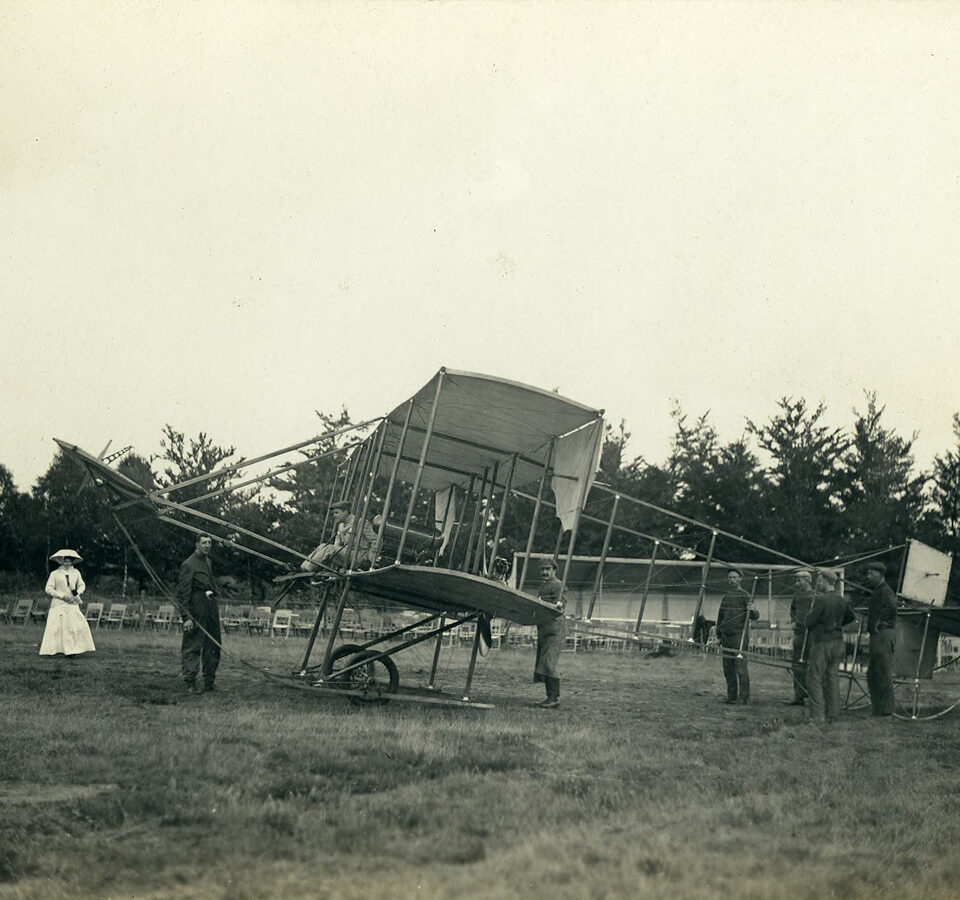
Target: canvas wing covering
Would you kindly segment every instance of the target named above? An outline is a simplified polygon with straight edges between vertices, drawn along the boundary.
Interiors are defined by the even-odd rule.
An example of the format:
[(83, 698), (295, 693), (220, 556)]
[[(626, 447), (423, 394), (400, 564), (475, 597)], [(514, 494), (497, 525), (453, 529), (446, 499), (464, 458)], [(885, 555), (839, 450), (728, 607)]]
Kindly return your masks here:
[(380, 472), (389, 473), (399, 446), (408, 412), (410, 417), (397, 474), (400, 481), (413, 482), (432, 418), (432, 430), (420, 483), (422, 489), (440, 491), (452, 484), (466, 487), (470, 479), (499, 462), (501, 469), (498, 481), (504, 483), (507, 462), (517, 454), (513, 483), (517, 488), (538, 481), (548, 458), (552, 442), (569, 440), (584, 443), (580, 429), (590, 429), (590, 455), (567, 454), (554, 450), (554, 467), (556, 476), (577, 481), (593, 478), (603, 425), (602, 412), (548, 391), (485, 375), (442, 369), (430, 382), (386, 417), (386, 434)]
[(438, 568), (409, 565), (394, 565), (365, 572), (356, 572), (351, 575), (351, 588), (375, 600), (385, 600), (408, 608), (455, 616), (479, 611), (493, 618), (502, 618), (524, 625), (542, 624), (557, 618), (560, 614), (555, 607), (503, 584), (475, 575)]

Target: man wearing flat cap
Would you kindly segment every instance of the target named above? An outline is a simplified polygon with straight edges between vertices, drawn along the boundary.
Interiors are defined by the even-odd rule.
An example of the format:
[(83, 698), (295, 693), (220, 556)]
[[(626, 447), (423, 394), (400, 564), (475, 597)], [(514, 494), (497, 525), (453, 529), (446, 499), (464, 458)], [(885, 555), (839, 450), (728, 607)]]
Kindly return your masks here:
[(837, 575), (832, 571), (822, 568), (818, 572), (817, 593), (806, 619), (807, 637), (809, 644), (809, 658), (806, 680), (812, 722), (820, 724), (838, 719), (840, 707), (839, 668), (845, 654), (842, 627), (856, 619), (849, 603), (837, 589)]
[[(217, 597), (218, 585), (213, 573), (211, 562), (212, 538), (208, 535), (199, 535), (194, 553), (182, 563), (176, 590), (182, 621), (181, 674), (188, 691), (192, 693), (215, 690), (215, 679), (220, 660), (221, 630)], [(201, 683), (197, 683), (199, 675)]]
[(895, 594), (885, 581), (886, 566), (880, 562), (872, 562), (867, 565), (866, 580), (871, 589), (867, 609), (867, 628), (869, 636), (869, 660), (867, 674), (867, 684), (874, 716), (891, 716), (894, 712), (893, 674), (897, 602)]
[(552, 709), (560, 706), (560, 655), (565, 644), (566, 630), (566, 623), (563, 615), (566, 601), (566, 589), (557, 575), (557, 565), (554, 559), (544, 559), (540, 565), (541, 582), (538, 593), (538, 599), (555, 606), (561, 614), (554, 619), (537, 625), (537, 642), (534, 675), (534, 682), (544, 682), (546, 691), (546, 698), (537, 705), (542, 708)]
[(750, 683), (747, 662), (741, 652), (749, 647), (748, 621), (759, 619), (759, 613), (752, 605), (751, 596), (741, 587), (742, 571), (738, 568), (729, 568), (727, 575), (728, 590), (721, 599), (717, 614), (716, 633), (721, 645), (722, 669), (726, 684), (727, 696), (724, 702), (730, 704), (738, 703), (747, 704), (750, 699)]

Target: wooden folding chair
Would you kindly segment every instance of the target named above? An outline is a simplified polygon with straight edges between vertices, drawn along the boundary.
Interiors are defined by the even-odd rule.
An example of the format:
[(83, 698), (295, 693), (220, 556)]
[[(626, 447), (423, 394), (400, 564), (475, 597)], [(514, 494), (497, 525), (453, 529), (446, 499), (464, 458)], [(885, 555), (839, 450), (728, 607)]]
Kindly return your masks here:
[(29, 599), (19, 599), (16, 603), (12, 611), (9, 615), (10, 620), (12, 624), (16, 624), (19, 618), (21, 625), (26, 625), (33, 607), (33, 600)]
[(173, 626), (175, 610), (173, 604), (161, 604), (151, 620), (154, 627), (159, 629), (168, 630)]
[(283, 609), (275, 611), (271, 627), (271, 636), (275, 636), (278, 632), (282, 633), (284, 637), (289, 637), (290, 629), (293, 616), (292, 611), (288, 609)]
[(99, 602), (92, 602), (87, 605), (85, 614), (86, 620), (91, 627), (99, 628), (100, 623), (103, 615), (103, 603)]
[(46, 621), (50, 606), (50, 599), (43, 599), (38, 601), (30, 613), (30, 617), (34, 624), (42, 624)]
[(144, 616), (144, 611), (141, 604), (128, 604), (123, 616), (122, 627), (126, 627), (130, 628), (139, 629), (142, 623)]
[(107, 613), (101, 620), (101, 624), (108, 627), (116, 627), (118, 631), (122, 629), (126, 608), (126, 604), (118, 603), (112, 603)]

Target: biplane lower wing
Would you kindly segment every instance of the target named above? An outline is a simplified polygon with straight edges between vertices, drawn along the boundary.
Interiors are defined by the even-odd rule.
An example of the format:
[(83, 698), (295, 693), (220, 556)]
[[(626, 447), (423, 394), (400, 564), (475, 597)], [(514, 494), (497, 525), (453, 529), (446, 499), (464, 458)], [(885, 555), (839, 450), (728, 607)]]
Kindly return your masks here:
[(918, 604), (910, 600), (906, 608), (902, 607), (898, 610), (898, 617), (918, 619), (924, 615), (929, 614), (930, 624), (941, 632), (955, 636), (960, 636), (960, 607), (949, 606), (945, 607), (934, 607)]
[(558, 617), (559, 613), (555, 607), (500, 582), (458, 571), (416, 565), (397, 564), (386, 567), (362, 572), (355, 572), (350, 575), (352, 589), (374, 599), (389, 601), (396, 604), (437, 614), (446, 613), (451, 615), (480, 612), (492, 618), (503, 618), (522, 625), (544, 624)]

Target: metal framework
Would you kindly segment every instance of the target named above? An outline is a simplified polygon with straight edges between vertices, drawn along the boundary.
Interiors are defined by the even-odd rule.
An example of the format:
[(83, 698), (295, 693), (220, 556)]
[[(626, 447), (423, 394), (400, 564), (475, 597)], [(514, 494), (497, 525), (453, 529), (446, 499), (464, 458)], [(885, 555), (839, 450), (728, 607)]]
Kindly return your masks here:
[[(165, 589), (117, 514), (127, 508), (158, 515), (176, 527), (203, 534), (203, 525), (221, 526), (250, 543), (228, 542), (237, 550), (281, 566), (310, 560), (303, 552), (196, 508), (199, 503), (339, 454), (350, 454), (336, 472), (322, 532), (331, 541), (333, 499), (347, 502), (352, 525), (338, 562), (314, 564), (314, 571), (283, 576), (279, 600), (301, 579), (309, 577), (320, 590), (319, 608), (294, 677), (300, 686), (365, 699), (410, 698), (399, 692), (395, 656), (412, 647), (433, 641), (427, 701), (474, 705), (471, 695), (478, 654), (490, 619), (497, 616), (525, 624), (547, 621), (556, 611), (523, 591), (543, 510), (559, 510), (559, 491), (572, 499), (572, 526), (558, 529), (552, 557), (563, 556), (562, 583), (568, 586), (578, 538), (585, 524), (602, 528), (602, 548), (593, 574), (586, 617), (573, 625), (583, 635), (612, 636), (638, 646), (643, 640), (676, 640), (643, 629), (656, 566), (665, 564), (664, 553), (689, 553), (689, 538), (672, 540), (617, 522), (626, 508), (642, 508), (710, 538), (707, 552), (692, 551), (701, 568), (691, 626), (701, 616), (712, 568), (730, 565), (717, 556), (718, 539), (759, 550), (780, 561), (776, 568), (791, 571), (810, 564), (745, 538), (628, 495), (593, 480), (603, 436), (603, 413), (549, 392), (484, 375), (442, 369), (421, 390), (383, 418), (339, 428), (278, 450), (154, 491), (146, 490), (93, 456), (63, 441), (57, 442), (111, 498), (114, 515), (152, 577)], [(623, 630), (593, 620), (616, 533), (651, 542), (651, 552), (635, 621)], [(420, 611), (425, 617), (356, 644), (344, 640), (342, 624), (347, 607), (371, 601)], [(518, 498), (533, 503), (517, 589), (498, 580), (497, 559), (506, 519)], [(322, 444), (376, 424), (371, 434), (178, 503), (171, 495), (314, 444)], [(441, 697), (436, 684), (444, 637), (463, 624), (475, 624), (465, 684), (455, 697)], [(864, 692), (854, 669), (862, 639), (859, 630), (845, 698), (848, 706), (861, 702)], [(920, 703), (923, 655), (921, 651), (911, 683), (910, 719), (922, 718)], [(365, 528), (376, 511), (371, 572), (361, 567)], [(747, 650), (748, 616), (737, 655), (784, 669), (790, 665)], [(937, 614), (932, 605), (922, 610), (921, 648), (925, 647)], [(897, 547), (825, 563), (832, 568), (859, 562)], [(602, 517), (586, 512), (592, 501), (610, 498), (609, 512)], [(767, 597), (773, 602), (773, 574), (767, 576)], [(754, 575), (751, 603), (761, 576)], [(434, 498), (446, 490), (442, 505)], [(693, 637), (678, 639), (689, 647)]]

